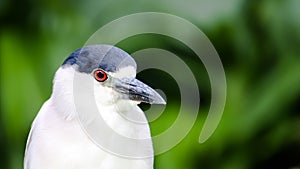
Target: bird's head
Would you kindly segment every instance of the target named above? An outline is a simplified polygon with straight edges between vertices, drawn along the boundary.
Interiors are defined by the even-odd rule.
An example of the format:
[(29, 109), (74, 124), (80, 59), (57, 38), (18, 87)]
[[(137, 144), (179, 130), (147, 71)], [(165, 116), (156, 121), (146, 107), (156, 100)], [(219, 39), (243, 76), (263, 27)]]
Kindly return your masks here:
[[(61, 67), (62, 74), (68, 74), (65, 76), (69, 76), (69, 74), (63, 71), (70, 71), (76, 74), (84, 76), (88, 80), (80, 82), (83, 83), (93, 82), (94, 89), (94, 93), (96, 100), (104, 103), (111, 103), (117, 100), (129, 100), (139, 102), (143, 102), (153, 104), (165, 104), (164, 99), (153, 89), (147, 85), (140, 81), (136, 79), (136, 64), (133, 58), (128, 54), (124, 51), (116, 47), (109, 45), (90, 45), (79, 49), (74, 52), (66, 59)], [(56, 76), (57, 81), (62, 81), (67, 77), (60, 76), (57, 72)]]

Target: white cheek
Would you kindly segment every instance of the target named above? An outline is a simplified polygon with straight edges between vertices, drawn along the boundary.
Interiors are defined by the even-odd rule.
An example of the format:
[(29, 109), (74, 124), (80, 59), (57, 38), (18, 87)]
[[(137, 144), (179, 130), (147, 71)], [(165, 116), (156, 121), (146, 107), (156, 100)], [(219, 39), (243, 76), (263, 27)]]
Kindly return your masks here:
[(114, 90), (112, 88), (108, 87), (103, 87), (99, 82), (95, 81), (94, 84), (94, 94), (95, 100), (97, 104), (110, 104), (114, 103), (114, 102), (117, 98), (118, 97)]

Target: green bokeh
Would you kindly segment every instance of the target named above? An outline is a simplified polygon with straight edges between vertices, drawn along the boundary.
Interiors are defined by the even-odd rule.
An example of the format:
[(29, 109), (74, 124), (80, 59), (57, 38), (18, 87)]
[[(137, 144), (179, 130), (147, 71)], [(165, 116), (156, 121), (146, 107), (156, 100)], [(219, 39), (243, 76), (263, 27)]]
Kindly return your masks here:
[[(201, 105), (198, 118), (191, 131), (183, 141), (170, 151), (156, 157), (155, 164), (155, 169), (177, 169), (216, 168), (224, 169), (285, 168), (300, 167), (300, 117), (299, 113), (300, 93), (300, 0), (275, 1), (269, 0), (203, 0), (173, 1), (169, 0), (153, 1), (132, 1), (128, 0), (118, 1), (43, 1), (27, 0), (23, 1), (9, 0), (2, 0), (0, 4), (1, 26), (0, 34), (1, 78), (0, 146), (0, 169), (21, 169), (26, 140), (31, 123), (44, 101), (48, 99), (51, 93), (52, 81), (55, 71), (70, 53), (83, 45), (90, 36), (99, 28), (110, 21), (126, 15), (138, 12), (165, 12), (183, 17), (199, 27), (209, 37), (219, 54), (224, 66), (227, 80), (227, 101), (222, 120), (213, 136), (206, 143), (198, 144), (198, 138), (209, 107), (210, 97), (210, 86), (208, 76), (201, 62), (196, 62), (192, 52), (181, 43), (173, 39), (157, 35), (142, 35), (130, 38), (118, 44), (130, 53), (146, 47), (158, 47), (174, 52), (186, 62), (197, 76), (201, 98)], [(159, 120), (151, 123), (152, 134), (157, 134), (165, 130), (176, 118), (178, 106), (178, 98), (176, 85), (167, 88), (172, 91), (168, 98), (170, 104)], [(150, 83), (155, 83), (154, 72), (145, 72), (140, 74), (139, 78)]]

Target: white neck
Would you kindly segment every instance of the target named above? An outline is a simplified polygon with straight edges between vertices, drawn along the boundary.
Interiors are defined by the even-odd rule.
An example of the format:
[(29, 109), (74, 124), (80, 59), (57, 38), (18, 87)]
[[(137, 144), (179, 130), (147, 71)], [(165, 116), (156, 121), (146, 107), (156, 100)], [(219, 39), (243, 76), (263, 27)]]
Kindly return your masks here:
[(53, 81), (53, 91), (50, 99), (52, 102), (57, 111), (63, 119), (70, 120), (74, 119), (76, 113), (73, 97), (74, 99), (73, 90), (73, 82), (75, 73), (75, 69), (71, 66), (70, 66), (62, 68), (61, 66), (56, 72), (55, 77)]
[[(84, 110), (80, 116), (84, 118), (84, 123), (95, 121), (97, 115), (89, 113), (98, 108), (98, 112), (109, 127), (117, 133), (126, 137), (137, 139), (147, 139), (151, 138), (148, 122), (144, 114), (137, 105), (137, 102), (126, 100), (122, 100), (115, 96), (113, 89), (98, 86), (96, 87), (93, 86), (98, 84), (95, 81), (90, 75), (76, 72), (73, 66), (66, 67), (63, 67), (58, 69), (55, 76), (53, 91), (51, 98), (54, 106), (61, 117), (66, 120), (74, 120), (77, 115), (78, 115), (76, 110), (80, 109), (80, 105), (76, 104), (76, 107), (74, 103), (84, 104)], [(97, 88), (89, 94), (86, 94), (87, 90), (86, 89), (92, 87)], [(92, 106), (92, 102), (96, 103), (96, 107)], [(79, 84), (81, 86), (74, 86)]]

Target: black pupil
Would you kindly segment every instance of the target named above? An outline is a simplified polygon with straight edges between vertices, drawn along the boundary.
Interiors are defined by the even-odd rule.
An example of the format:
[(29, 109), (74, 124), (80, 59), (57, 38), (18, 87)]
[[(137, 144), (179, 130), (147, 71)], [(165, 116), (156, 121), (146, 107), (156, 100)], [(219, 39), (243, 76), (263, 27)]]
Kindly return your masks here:
[(104, 73), (100, 71), (97, 73), (98, 78), (102, 79), (103, 78), (105, 77)]

